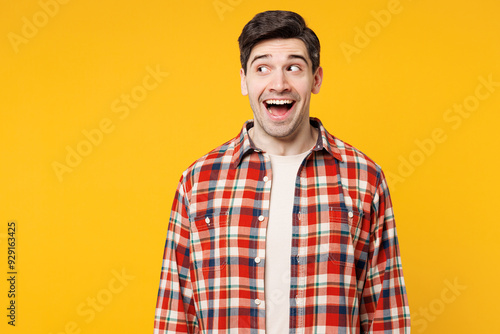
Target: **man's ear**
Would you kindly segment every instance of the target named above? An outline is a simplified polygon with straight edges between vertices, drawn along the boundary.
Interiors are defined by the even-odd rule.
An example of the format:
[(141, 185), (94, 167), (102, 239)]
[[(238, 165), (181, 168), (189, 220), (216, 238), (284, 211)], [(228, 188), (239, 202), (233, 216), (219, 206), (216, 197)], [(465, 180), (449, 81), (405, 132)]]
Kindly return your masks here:
[(312, 90), (311, 90), (313, 94), (315, 94), (319, 93), (323, 78), (323, 70), (321, 66), (319, 66), (316, 70), (315, 75), (314, 73), (314, 78)]
[(248, 91), (246, 83), (246, 77), (245, 72), (243, 68), (240, 69), (241, 87), (241, 92), (244, 96), (248, 95)]

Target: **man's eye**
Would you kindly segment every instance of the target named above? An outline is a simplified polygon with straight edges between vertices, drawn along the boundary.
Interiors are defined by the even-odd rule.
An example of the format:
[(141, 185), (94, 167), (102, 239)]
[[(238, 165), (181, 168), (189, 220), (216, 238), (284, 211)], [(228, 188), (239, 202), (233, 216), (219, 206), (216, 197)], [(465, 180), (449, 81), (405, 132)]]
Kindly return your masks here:
[(257, 68), (257, 72), (264, 73), (268, 73), (269, 71), (270, 70), (266, 67), (264, 66), (260, 66), (258, 67)]
[(300, 71), (300, 67), (297, 65), (291, 65), (289, 68), (290, 71)]

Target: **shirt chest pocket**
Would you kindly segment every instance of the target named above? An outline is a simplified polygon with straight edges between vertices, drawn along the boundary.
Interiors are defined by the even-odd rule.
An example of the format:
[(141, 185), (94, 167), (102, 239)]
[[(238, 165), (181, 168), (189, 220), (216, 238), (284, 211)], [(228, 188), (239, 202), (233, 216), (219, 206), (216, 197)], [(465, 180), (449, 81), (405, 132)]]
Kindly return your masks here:
[(228, 220), (228, 213), (222, 213), (218, 215), (200, 215), (195, 218), (191, 225), (191, 241), (193, 253), (193, 258), (195, 267), (204, 271), (219, 271), (225, 267), (227, 263), (227, 242)]
[(357, 209), (347, 209), (339, 207), (330, 207), (328, 213), (324, 212), (321, 223), (322, 235), (320, 247), (320, 252), (324, 255), (328, 254), (328, 260), (332, 262), (341, 264), (347, 266), (355, 266), (355, 254), (353, 242), (353, 236), (357, 235), (357, 230), (361, 219), (361, 215)]

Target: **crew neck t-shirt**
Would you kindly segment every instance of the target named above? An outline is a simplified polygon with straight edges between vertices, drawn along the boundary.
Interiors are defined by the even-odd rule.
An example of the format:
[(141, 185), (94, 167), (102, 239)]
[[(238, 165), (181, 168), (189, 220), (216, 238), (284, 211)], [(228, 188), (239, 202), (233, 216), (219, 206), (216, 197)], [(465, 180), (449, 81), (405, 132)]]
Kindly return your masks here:
[(271, 334), (289, 333), (290, 305), (290, 283), (292, 236), (292, 219), (295, 185), (299, 167), (310, 151), (290, 156), (268, 155), (271, 161), (272, 171), (272, 182), (270, 198), (270, 208), (266, 242), (265, 285), (266, 317), (266, 333)]

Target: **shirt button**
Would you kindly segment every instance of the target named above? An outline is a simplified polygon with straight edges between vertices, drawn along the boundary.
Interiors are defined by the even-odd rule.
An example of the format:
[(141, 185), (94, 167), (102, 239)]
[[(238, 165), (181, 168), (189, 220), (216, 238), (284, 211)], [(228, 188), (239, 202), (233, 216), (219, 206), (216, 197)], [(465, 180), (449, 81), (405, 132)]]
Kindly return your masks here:
[(259, 264), (261, 261), (260, 257), (257, 257), (253, 260), (255, 260), (255, 263)]
[(353, 217), (353, 212), (351, 211), (348, 212), (348, 217), (351, 218)]
[(256, 305), (260, 305), (261, 304), (261, 300), (259, 299), (255, 299), (255, 303)]
[(263, 181), (266, 182), (269, 180), (268, 176), (264, 176)]
[(205, 221), (207, 225), (210, 225), (210, 218), (208, 217), (206, 217)]
[(265, 218), (263, 217), (265, 216), (261, 215), (258, 217), (258, 220), (262, 222)]

